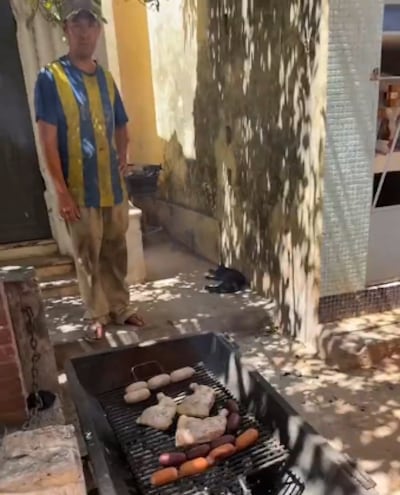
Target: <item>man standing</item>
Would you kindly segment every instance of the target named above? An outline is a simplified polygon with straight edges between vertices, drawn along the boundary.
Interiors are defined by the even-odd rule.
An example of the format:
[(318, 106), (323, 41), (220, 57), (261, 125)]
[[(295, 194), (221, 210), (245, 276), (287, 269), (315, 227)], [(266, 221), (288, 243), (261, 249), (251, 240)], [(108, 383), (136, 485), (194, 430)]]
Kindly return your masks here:
[(65, 35), (69, 45), (69, 53), (41, 70), (36, 84), (35, 95), (36, 118), (48, 168), (54, 182), (57, 194), (60, 214), (67, 224), (72, 240), (80, 289), (86, 308), (86, 317), (89, 321), (87, 337), (91, 339), (101, 339), (104, 335), (104, 326), (111, 322), (143, 327), (143, 320), (129, 307), (129, 292), (125, 282), (127, 271), (127, 257), (126, 234), (128, 227), (128, 203), (123, 176), (126, 172), (128, 139), (127, 126), (128, 119), (119, 93), (110, 73), (97, 64), (93, 57), (102, 27), (101, 9), (94, 0), (65, 0), (61, 9)]

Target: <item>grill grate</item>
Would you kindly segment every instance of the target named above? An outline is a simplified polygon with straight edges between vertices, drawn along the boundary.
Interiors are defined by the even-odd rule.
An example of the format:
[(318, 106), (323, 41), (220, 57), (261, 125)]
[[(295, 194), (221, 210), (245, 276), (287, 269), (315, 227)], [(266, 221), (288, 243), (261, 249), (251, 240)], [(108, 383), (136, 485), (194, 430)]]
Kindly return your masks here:
[[(203, 493), (209, 495), (242, 495), (243, 491), (238, 481), (238, 477), (256, 471), (279, 464), (283, 464), (287, 456), (287, 452), (271, 434), (267, 429), (241, 410), (242, 420), (241, 431), (251, 427), (256, 427), (260, 432), (260, 438), (257, 444), (251, 448), (212, 468), (205, 473), (191, 478), (187, 478), (161, 488), (155, 488), (150, 485), (150, 478), (153, 472), (159, 469), (158, 458), (161, 453), (175, 451), (175, 435), (176, 423), (166, 432), (160, 432), (153, 429), (137, 425), (136, 421), (145, 407), (156, 403), (155, 397), (145, 403), (127, 406), (123, 401), (124, 387), (102, 394), (98, 398), (105, 411), (108, 420), (124, 453), (135, 480), (141, 492), (150, 495), (159, 495), (184, 494), (191, 495)], [(228, 399), (232, 398), (231, 394), (201, 365), (195, 366), (196, 374), (190, 381), (170, 385), (164, 388), (162, 392), (174, 398), (179, 404), (187, 394), (189, 383), (194, 382), (212, 387), (216, 393), (216, 404), (213, 410), (214, 415)], [(204, 492), (199, 488), (204, 486)]]

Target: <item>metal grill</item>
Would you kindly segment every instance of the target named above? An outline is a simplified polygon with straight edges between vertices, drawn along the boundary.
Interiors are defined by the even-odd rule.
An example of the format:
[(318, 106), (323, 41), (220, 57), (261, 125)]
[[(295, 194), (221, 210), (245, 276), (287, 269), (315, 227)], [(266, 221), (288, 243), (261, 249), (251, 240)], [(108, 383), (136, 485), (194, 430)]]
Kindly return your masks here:
[[(150, 495), (159, 495), (184, 494), (191, 495), (203, 493), (209, 495), (243, 495), (243, 489), (239, 482), (239, 478), (256, 471), (263, 470), (271, 466), (283, 464), (288, 455), (286, 450), (277, 440), (272, 437), (271, 433), (254, 419), (241, 410), (242, 419), (241, 432), (250, 427), (256, 427), (260, 432), (260, 438), (256, 445), (251, 448), (212, 468), (207, 473), (184, 479), (161, 488), (151, 487), (150, 480), (152, 473), (160, 468), (158, 461), (160, 454), (167, 452), (176, 451), (175, 442), (176, 423), (166, 432), (160, 432), (153, 429), (137, 425), (136, 421), (145, 407), (156, 403), (155, 396), (145, 404), (126, 405), (123, 400), (125, 386), (103, 394), (98, 398), (105, 411), (108, 420), (124, 453), (135, 480), (141, 492)], [(215, 412), (221, 408), (227, 400), (234, 397), (205, 369), (203, 365), (199, 363), (196, 367), (196, 374), (190, 381), (170, 385), (164, 388), (163, 392), (180, 403), (188, 393), (188, 386), (190, 382), (196, 382), (213, 388), (216, 393), (216, 404), (213, 408)], [(272, 493), (266, 488), (265, 493)]]

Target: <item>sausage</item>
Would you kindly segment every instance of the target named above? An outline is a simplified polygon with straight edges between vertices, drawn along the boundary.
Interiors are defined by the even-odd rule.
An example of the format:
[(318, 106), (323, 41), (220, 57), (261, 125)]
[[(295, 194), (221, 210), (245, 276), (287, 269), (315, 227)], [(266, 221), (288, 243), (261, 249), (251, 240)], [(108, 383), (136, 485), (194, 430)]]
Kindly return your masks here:
[(243, 433), (237, 437), (235, 446), (236, 444), (237, 451), (241, 451), (246, 449), (250, 447), (256, 443), (259, 437), (259, 431), (253, 428), (250, 428)]
[(145, 388), (131, 392), (125, 394), (124, 399), (126, 403), (131, 404), (142, 402), (150, 398), (151, 394), (150, 390), (146, 388)]
[(227, 425), (226, 429), (227, 433), (234, 433), (239, 429), (241, 422), (241, 418), (239, 414), (237, 413), (231, 413), (228, 417), (227, 421)]
[(150, 390), (155, 390), (159, 388), (163, 387), (169, 384), (171, 381), (170, 375), (166, 374), (161, 374), (156, 376), (155, 376), (150, 379), (147, 381), (147, 385)]
[(192, 460), (198, 457), (206, 457), (210, 451), (211, 449), (210, 445), (208, 444), (204, 444), (192, 448), (188, 450), (186, 454), (187, 460)]
[(210, 466), (210, 465), (206, 458), (202, 457), (198, 457), (198, 458), (188, 461), (181, 465), (179, 469), (179, 477), (186, 477), (191, 476), (205, 472)]
[(151, 484), (154, 486), (162, 486), (173, 482), (177, 480), (178, 480), (178, 471), (177, 469), (173, 467), (169, 467), (155, 472), (151, 477)]
[(143, 389), (144, 388), (148, 388), (147, 383), (148, 382), (142, 381), (138, 381), (140, 382), (135, 382), (126, 387), (125, 392), (127, 393), (132, 392)]
[(226, 402), (225, 407), (230, 413), (239, 413), (239, 407), (236, 401), (232, 399), (231, 399)]
[(174, 383), (186, 380), (191, 378), (195, 373), (195, 369), (194, 369), (190, 367), (184, 367), (171, 372), (170, 377), (172, 382)]
[(187, 457), (184, 453), (178, 452), (174, 452), (176, 453), (165, 453), (160, 455), (159, 460), (160, 465), (164, 466), (165, 467), (177, 467), (184, 463), (187, 459)]
[(229, 457), (235, 454), (237, 450), (235, 446), (229, 443), (222, 445), (212, 450), (209, 454), (207, 458), (210, 464), (214, 464), (216, 462), (220, 461)]
[(222, 445), (229, 444), (235, 444), (235, 437), (232, 435), (225, 435), (211, 442), (211, 446), (210, 444), (211, 450), (212, 450)]

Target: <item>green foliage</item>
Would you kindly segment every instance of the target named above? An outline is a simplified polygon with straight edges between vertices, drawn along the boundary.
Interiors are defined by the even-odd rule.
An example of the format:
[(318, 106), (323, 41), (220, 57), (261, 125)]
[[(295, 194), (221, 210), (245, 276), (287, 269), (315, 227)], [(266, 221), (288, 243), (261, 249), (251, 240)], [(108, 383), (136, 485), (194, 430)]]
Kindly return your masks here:
[[(32, 18), (40, 11), (45, 17), (48, 21), (57, 23), (61, 22), (60, 10), (63, 0), (25, 0), (30, 3), (32, 7)], [(132, 0), (134, 1), (138, 1), (143, 4), (150, 7), (154, 8), (158, 11), (159, 10), (160, 0)], [(95, 2), (101, 5), (101, 0), (95, 0)]]
[[(61, 7), (64, 0), (25, 0), (30, 3), (32, 7), (32, 18), (40, 11), (48, 21), (52, 22), (61, 23)], [(102, 0), (95, 0), (100, 6)]]

